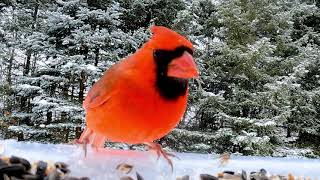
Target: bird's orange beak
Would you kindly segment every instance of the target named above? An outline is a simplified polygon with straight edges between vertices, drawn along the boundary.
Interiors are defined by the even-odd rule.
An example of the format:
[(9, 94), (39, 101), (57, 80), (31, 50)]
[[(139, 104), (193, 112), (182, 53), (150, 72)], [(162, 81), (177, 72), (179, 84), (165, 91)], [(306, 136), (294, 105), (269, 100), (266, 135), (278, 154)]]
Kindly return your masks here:
[(172, 77), (189, 79), (190, 78), (196, 78), (200, 75), (199, 74), (197, 67), (191, 54), (187, 52), (184, 52), (182, 56), (179, 57), (174, 59), (169, 63), (168, 67), (168, 71), (167, 76)]

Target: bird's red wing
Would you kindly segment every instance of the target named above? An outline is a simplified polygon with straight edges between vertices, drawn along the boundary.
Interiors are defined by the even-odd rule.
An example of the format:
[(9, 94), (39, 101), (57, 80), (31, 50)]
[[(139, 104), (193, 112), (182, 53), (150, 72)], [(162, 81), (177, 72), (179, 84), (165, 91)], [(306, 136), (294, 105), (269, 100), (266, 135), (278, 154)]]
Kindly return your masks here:
[(121, 76), (121, 63), (120, 63), (113, 66), (107, 71), (105, 73), (92, 87), (89, 91), (83, 103), (83, 107), (87, 110), (88, 109), (95, 108), (103, 104), (109, 100), (114, 92), (115, 92), (117, 88), (115, 88), (115, 87)]

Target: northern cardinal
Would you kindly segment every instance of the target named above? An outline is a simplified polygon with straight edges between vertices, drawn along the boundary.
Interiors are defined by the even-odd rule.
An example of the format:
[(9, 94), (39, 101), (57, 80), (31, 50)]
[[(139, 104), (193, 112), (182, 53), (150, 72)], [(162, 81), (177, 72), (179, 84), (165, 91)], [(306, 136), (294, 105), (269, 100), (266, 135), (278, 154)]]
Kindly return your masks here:
[(86, 121), (87, 125), (78, 142), (86, 144), (90, 144), (96, 147), (100, 147), (104, 145), (105, 140), (134, 144), (146, 143), (159, 154), (161, 153), (168, 160), (167, 154), (162, 150), (160, 145), (151, 143), (167, 134), (178, 124), (186, 109), (188, 92), (188, 79), (193, 78), (198, 76), (198, 71), (192, 55), (193, 51), (192, 43), (179, 34), (163, 26), (153, 26), (151, 30), (153, 34), (150, 40), (133, 54), (117, 63), (107, 70), (100, 80), (96, 82), (90, 90), (83, 104), (83, 106), (86, 111)]

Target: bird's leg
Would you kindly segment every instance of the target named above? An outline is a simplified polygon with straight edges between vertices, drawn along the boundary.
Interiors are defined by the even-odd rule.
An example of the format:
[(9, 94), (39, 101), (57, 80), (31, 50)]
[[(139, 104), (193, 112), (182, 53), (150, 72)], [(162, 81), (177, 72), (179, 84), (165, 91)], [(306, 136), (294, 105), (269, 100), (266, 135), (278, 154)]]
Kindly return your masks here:
[(92, 141), (89, 142), (89, 144), (96, 149), (97, 152), (98, 150), (98, 148), (103, 147), (104, 147), (105, 139), (105, 137), (104, 136), (97, 133), (93, 133), (93, 136)]
[(98, 133), (96, 133), (91, 129), (87, 127), (85, 129), (78, 140), (74, 140), (73, 144), (78, 144), (83, 145), (84, 153), (85, 151), (85, 157), (87, 154), (87, 145), (89, 144), (93, 147), (98, 151), (99, 146), (100, 147), (104, 147), (105, 137), (102, 135)]
[(151, 150), (155, 151), (157, 155), (157, 159), (159, 159), (161, 155), (163, 156), (166, 161), (167, 161), (170, 166), (172, 171), (173, 171), (173, 164), (171, 159), (169, 158), (172, 157), (176, 157), (177, 159), (177, 156), (172, 153), (167, 152), (162, 148), (160, 144), (151, 142), (152, 143), (143, 143), (148, 146), (149, 150)]
[(79, 145), (83, 145), (83, 149), (85, 154), (85, 158), (87, 154), (87, 144), (90, 144), (90, 139), (93, 139), (91, 138), (94, 133), (93, 132), (90, 128), (86, 127), (82, 133), (79, 139), (74, 140), (72, 143), (73, 144)]

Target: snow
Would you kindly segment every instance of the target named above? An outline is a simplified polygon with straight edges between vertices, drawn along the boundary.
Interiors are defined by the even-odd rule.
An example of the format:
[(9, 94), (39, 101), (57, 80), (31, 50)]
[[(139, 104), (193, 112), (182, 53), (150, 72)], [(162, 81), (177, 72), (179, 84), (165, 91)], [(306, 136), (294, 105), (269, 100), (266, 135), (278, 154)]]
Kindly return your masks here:
[(278, 157), (282, 156), (291, 157), (301, 157), (301, 158), (306, 156), (308, 154), (313, 154), (313, 150), (309, 148), (300, 148), (284, 147), (281, 147), (277, 148), (275, 152), (273, 154), (274, 156), (278, 156)]
[(97, 71), (97, 67), (89, 64), (90, 65), (86, 65), (86, 68), (89, 70), (93, 71)]
[(276, 122), (269, 120), (271, 121), (261, 122), (259, 122), (253, 123), (257, 126), (263, 127), (268, 126), (276, 126)]
[(155, 154), (148, 152), (120, 150), (114, 150), (100, 149), (96, 150), (89, 148), (87, 157), (84, 157), (84, 152), (80, 146), (70, 145), (63, 145), (43, 144), (27, 142), (18, 142), (14, 140), (0, 140), (0, 144), (4, 146), (4, 155), (8, 156), (13, 155), (24, 157), (31, 161), (43, 160), (56, 162), (61, 161), (68, 163), (70, 165), (71, 175), (79, 177), (89, 177), (94, 180), (113, 179), (119, 179), (121, 173), (116, 170), (116, 166), (121, 163), (132, 164), (134, 168), (130, 175), (134, 175), (136, 171), (145, 179), (151, 179), (160, 180), (164, 179), (168, 180), (188, 174), (193, 179), (199, 179), (199, 174), (205, 173), (215, 175), (219, 172), (226, 170), (241, 171), (242, 169), (248, 171), (257, 171), (262, 168), (266, 169), (269, 174), (277, 174), (286, 175), (291, 172), (294, 176), (310, 177), (311, 179), (320, 178), (320, 159), (281, 158), (246, 156), (232, 156), (228, 163), (222, 166), (217, 155), (209, 154), (175, 153), (180, 159), (173, 159), (174, 169), (172, 174), (168, 165), (163, 161), (157, 161)]
[(14, 89), (18, 92), (17, 95), (24, 96), (24, 97), (29, 96), (33, 93), (38, 92), (42, 91), (41, 90), (41, 88), (37, 86), (33, 86), (28, 84), (20, 84)]
[(39, 105), (46, 106), (50, 104), (49, 102), (43, 99), (37, 102)]
[(46, 125), (42, 124), (40, 126), (42, 125), (41, 129), (42, 128), (63, 128), (61, 127), (67, 128), (71, 127), (75, 127), (77, 126), (73, 123), (57, 123), (55, 124), (50, 124)]
[(204, 91), (202, 92), (203, 96), (210, 97), (219, 97), (219, 94), (215, 94), (211, 92)]
[(19, 132), (33, 134), (37, 134), (46, 133), (46, 131), (45, 130), (41, 130), (32, 128), (25, 125), (22, 125), (18, 126), (9, 126), (8, 129), (9, 130), (16, 132)]

